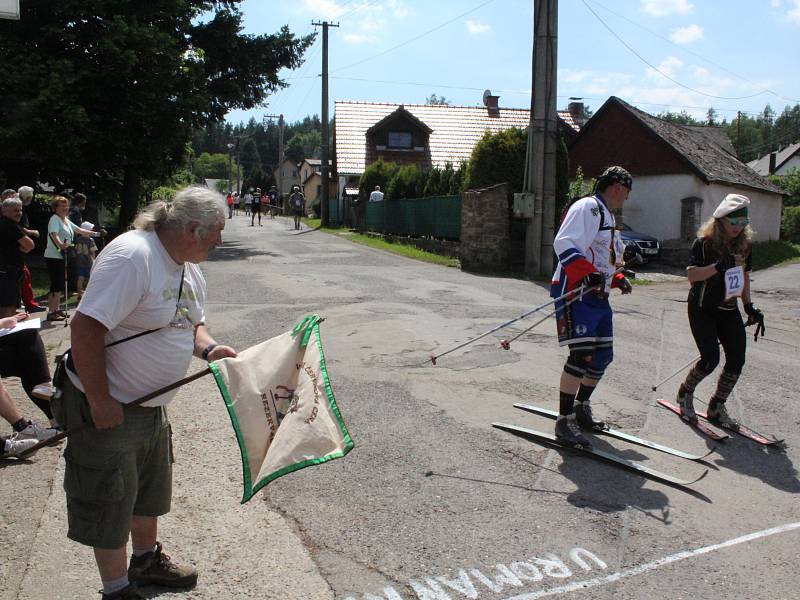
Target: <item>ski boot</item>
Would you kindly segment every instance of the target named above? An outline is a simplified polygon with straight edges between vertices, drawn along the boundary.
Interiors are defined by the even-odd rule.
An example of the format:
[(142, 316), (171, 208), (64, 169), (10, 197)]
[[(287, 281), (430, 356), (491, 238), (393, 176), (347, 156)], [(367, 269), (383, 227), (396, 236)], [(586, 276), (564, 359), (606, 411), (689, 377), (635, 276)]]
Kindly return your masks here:
[(574, 415), (563, 416), (559, 415), (555, 425), (555, 436), (562, 442), (571, 446), (591, 447), (591, 442), (583, 434), (577, 423), (575, 415)]
[(575, 415), (577, 423), (582, 427), (594, 431), (601, 431), (607, 429), (607, 425), (604, 421), (596, 420), (593, 418), (591, 406), (589, 402), (577, 402), (575, 405)]
[(681, 411), (681, 418), (689, 422), (696, 423), (698, 419), (693, 406), (693, 398), (692, 394), (686, 391), (683, 385), (680, 385), (677, 397), (677, 402)]
[(725, 403), (712, 400), (709, 404), (707, 415), (708, 421), (725, 429), (736, 430), (740, 427), (739, 423), (728, 414), (726, 408)]

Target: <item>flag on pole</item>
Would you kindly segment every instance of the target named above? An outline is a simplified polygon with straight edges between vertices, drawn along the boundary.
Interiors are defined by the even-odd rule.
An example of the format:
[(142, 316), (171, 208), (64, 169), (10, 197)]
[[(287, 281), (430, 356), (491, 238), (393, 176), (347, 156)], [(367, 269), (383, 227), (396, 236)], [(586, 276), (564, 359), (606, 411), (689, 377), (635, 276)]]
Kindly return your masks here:
[(245, 503), (260, 489), (283, 474), (345, 456), (354, 446), (334, 398), (325, 363), (319, 330), (319, 316), (309, 314), (293, 330), (242, 351), (236, 358), (227, 358), (212, 362), (210, 366), (224, 400), (236, 434), (242, 457), (244, 494), (241, 502)]

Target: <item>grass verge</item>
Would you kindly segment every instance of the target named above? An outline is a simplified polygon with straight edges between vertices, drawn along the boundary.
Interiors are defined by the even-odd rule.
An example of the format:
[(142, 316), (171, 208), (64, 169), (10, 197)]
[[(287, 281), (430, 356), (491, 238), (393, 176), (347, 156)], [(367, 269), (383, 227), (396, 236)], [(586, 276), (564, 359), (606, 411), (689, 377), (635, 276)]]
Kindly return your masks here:
[(790, 242), (782, 240), (774, 241), (758, 242), (753, 244), (752, 256), (753, 262), (753, 270), (759, 270), (778, 265), (800, 262), (800, 244)]

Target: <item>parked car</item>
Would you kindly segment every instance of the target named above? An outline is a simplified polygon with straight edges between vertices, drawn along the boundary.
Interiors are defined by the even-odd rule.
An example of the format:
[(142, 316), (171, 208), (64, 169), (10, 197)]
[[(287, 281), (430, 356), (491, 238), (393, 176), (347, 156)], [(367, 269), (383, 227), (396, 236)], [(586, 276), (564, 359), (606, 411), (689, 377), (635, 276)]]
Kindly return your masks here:
[(651, 260), (658, 259), (660, 255), (661, 245), (658, 239), (652, 236), (632, 230), (633, 229), (623, 222), (620, 227), (622, 240), (626, 247), (626, 254), (631, 255), (632, 260), (628, 261), (637, 264), (643, 264)]

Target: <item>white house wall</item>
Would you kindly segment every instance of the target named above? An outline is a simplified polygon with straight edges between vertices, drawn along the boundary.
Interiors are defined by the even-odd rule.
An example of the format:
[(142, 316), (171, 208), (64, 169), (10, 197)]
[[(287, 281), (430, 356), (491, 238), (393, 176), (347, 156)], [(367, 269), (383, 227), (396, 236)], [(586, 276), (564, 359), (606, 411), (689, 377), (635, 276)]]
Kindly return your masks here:
[(751, 201), (750, 213), (757, 242), (779, 238), (782, 200), (779, 195), (730, 185), (715, 183), (707, 185), (694, 175), (682, 174), (683, 175), (639, 176), (634, 178), (633, 190), (624, 206), (623, 213), (623, 221), (636, 231), (652, 235), (661, 240), (680, 239), (682, 198), (695, 197), (702, 199), (701, 222), (709, 218), (721, 200), (729, 193), (745, 194)]
[(795, 155), (784, 163), (780, 168), (776, 170), (776, 174), (781, 175), (785, 175), (789, 174), (792, 170), (796, 168), (800, 169), (800, 156)]

